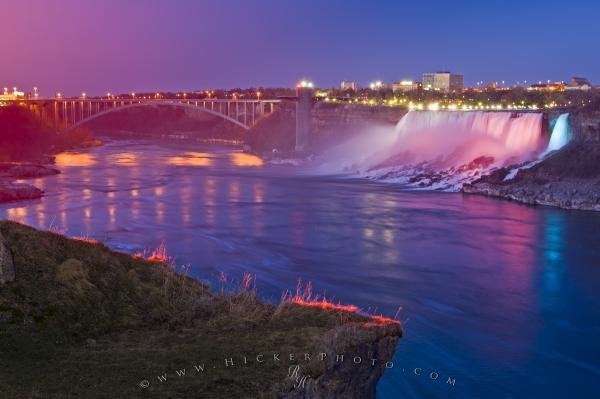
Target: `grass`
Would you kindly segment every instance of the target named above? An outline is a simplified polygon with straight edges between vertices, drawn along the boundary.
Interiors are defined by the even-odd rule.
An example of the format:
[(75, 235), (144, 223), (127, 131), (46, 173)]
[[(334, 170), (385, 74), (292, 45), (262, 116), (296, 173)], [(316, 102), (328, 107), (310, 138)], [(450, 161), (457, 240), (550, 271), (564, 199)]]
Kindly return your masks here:
[[(71, 239), (55, 232), (41, 232), (13, 222), (0, 222), (0, 233), (8, 242), (13, 254), (17, 276), (15, 281), (0, 288), (0, 385), (2, 398), (118, 398), (123, 397), (190, 398), (216, 398), (277, 397), (293, 388), (287, 376), (289, 364), (299, 364), (313, 378), (318, 378), (332, 368), (327, 362), (317, 360), (316, 354), (322, 352), (351, 353), (382, 339), (397, 340), (401, 333), (399, 325), (339, 308), (316, 305), (305, 295), (289, 296), (278, 305), (264, 303), (257, 298), (252, 276), (245, 274), (234, 292), (214, 292), (205, 284), (176, 271), (174, 266), (156, 259), (150, 260), (111, 251), (103, 245), (89, 240)], [(256, 362), (256, 355), (263, 354), (267, 360), (275, 353), (313, 354), (310, 361), (289, 360)], [(235, 366), (225, 367), (225, 358), (234, 357)], [(195, 371), (194, 366), (204, 363), (205, 372)], [(162, 383), (156, 377), (167, 372), (167, 381)], [(179, 377), (175, 371), (186, 368), (186, 375)], [(146, 388), (140, 387), (139, 382), (146, 380), (151, 384)], [(250, 359), (247, 365), (242, 364), (243, 355)]]

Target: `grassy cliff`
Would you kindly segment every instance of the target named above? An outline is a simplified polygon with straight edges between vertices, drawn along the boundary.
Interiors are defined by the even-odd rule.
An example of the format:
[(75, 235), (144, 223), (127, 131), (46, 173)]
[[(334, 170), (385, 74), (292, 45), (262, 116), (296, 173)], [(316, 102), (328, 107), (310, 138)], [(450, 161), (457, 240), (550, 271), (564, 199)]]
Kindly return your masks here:
[[(42, 232), (11, 222), (0, 222), (0, 247), (4, 241), (4, 254), (9, 253), (14, 265), (14, 281), (0, 279), (0, 384), (3, 398), (56, 398), (79, 397), (91, 398), (144, 397), (168, 398), (374, 397), (376, 383), (392, 356), (401, 333), (400, 325), (394, 321), (360, 315), (354, 309), (317, 302), (287, 300), (277, 305), (264, 303), (257, 299), (251, 276), (246, 275), (233, 292), (214, 292), (206, 285), (175, 271), (170, 265), (111, 251), (100, 243), (72, 239), (50, 232)], [(301, 387), (294, 387), (295, 379), (289, 377), (290, 367), (299, 364), (301, 376), (310, 376)], [(349, 356), (362, 356), (366, 363), (358, 366), (352, 364)], [(346, 362), (334, 362), (334, 354), (347, 353)], [(378, 359), (377, 365), (372, 367), (370, 358)]]

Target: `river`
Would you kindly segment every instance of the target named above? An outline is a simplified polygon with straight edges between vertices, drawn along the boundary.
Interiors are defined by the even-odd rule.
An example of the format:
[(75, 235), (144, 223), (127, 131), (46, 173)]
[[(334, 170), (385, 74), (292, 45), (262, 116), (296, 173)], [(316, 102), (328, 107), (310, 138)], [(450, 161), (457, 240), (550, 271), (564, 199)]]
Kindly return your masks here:
[(234, 280), (247, 271), (256, 275), (258, 291), (265, 299), (277, 301), (284, 290), (294, 290), (299, 277), (312, 283), (315, 291), (344, 302), (393, 316), (399, 307), (406, 334), (399, 342), (392, 369), (388, 370), (378, 385), (378, 398), (552, 398), (600, 396), (600, 214), (521, 205), (506, 201), (454, 193), (404, 191), (398, 186), (355, 179), (309, 176), (290, 166), (265, 165), (259, 158), (228, 148), (185, 143), (136, 140), (107, 142), (105, 146), (78, 153), (60, 154), (56, 162), (61, 174), (32, 181), (47, 192), (42, 200), (0, 204), (0, 216), (38, 227), (65, 230), (67, 234), (95, 238), (115, 249), (132, 252), (156, 247), (163, 241), (178, 264), (190, 264), (189, 274), (217, 284), (221, 271)]

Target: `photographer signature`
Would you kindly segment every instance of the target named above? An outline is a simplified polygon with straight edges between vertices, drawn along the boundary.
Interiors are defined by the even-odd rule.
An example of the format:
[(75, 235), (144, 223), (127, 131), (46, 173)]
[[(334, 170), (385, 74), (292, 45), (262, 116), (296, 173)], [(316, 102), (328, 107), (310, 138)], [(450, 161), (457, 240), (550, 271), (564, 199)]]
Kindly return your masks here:
[(307, 375), (302, 375), (300, 372), (300, 366), (298, 365), (291, 365), (288, 370), (288, 373), (287, 378), (293, 380), (294, 382), (293, 387), (296, 389), (304, 389), (306, 383), (311, 377)]

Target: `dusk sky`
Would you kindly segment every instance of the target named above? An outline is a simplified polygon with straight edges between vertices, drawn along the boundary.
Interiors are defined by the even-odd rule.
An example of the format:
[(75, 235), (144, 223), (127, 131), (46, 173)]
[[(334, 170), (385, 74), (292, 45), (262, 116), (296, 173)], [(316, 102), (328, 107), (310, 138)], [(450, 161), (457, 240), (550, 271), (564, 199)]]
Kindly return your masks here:
[(568, 80), (574, 75), (587, 77), (595, 84), (600, 83), (600, 2), (592, 0), (472, 1), (361, 1), (224, 0), (220, 1), (182, 0), (109, 0), (95, 1), (73, 0), (0, 0), (0, 34), (2, 38), (0, 70), (0, 85), (28, 90), (37, 85), (42, 95), (52, 95), (57, 91), (72, 95), (82, 92), (99, 95), (108, 92), (183, 90), (261, 86), (293, 86), (299, 78), (310, 78), (320, 87), (338, 86), (340, 79), (356, 80), (364, 85), (373, 80), (393, 81), (405, 78), (420, 79), (422, 72), (449, 70), (464, 74), (466, 85), (477, 81)]

